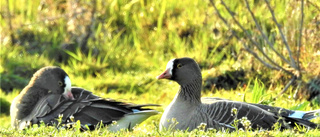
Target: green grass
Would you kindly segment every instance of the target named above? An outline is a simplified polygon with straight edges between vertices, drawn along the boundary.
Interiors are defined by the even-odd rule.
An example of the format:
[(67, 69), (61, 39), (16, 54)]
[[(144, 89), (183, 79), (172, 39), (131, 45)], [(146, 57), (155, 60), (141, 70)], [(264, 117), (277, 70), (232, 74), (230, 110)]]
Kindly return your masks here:
[[(1, 97), (0, 136), (69, 136), (74, 135), (83, 136), (197, 136), (316, 136), (320, 134), (319, 130), (298, 129), (281, 131), (276, 130), (268, 131), (238, 131), (231, 133), (224, 133), (220, 131), (209, 131), (205, 132), (199, 129), (191, 132), (181, 131), (159, 131), (158, 126), (161, 114), (152, 117), (135, 128), (132, 132), (124, 131), (116, 133), (110, 133), (105, 129), (89, 132), (80, 132), (74, 129), (70, 130), (58, 130), (54, 128), (37, 127), (23, 131), (17, 131), (11, 128), (8, 106), (12, 100), (26, 85), (35, 71), (42, 67), (53, 65), (62, 67), (70, 76), (73, 86), (82, 87), (100, 96), (139, 104), (150, 103), (160, 104), (163, 106), (154, 108), (162, 112), (173, 98), (179, 87), (177, 83), (165, 80), (156, 80), (156, 76), (163, 72), (169, 59), (187, 56), (195, 59), (201, 65), (204, 81), (232, 71), (245, 70), (244, 80), (237, 88), (228, 90), (215, 88), (204, 89), (202, 96), (219, 97), (233, 100), (264, 104), (286, 108), (306, 111), (320, 108), (318, 104), (310, 104), (302, 93), (297, 97), (293, 97), (297, 86), (290, 87), (286, 93), (277, 97), (286, 83), (290, 80), (289, 76), (282, 72), (270, 70), (253, 58), (231, 34), (215, 13), (213, 8), (208, 1), (202, 1), (186, 0), (182, 2), (167, 0), (160, 1), (128, 0), (96, 0), (96, 6), (89, 0), (82, 0), (76, 7), (69, 6), (70, 1), (56, 0), (48, 0), (41, 4), (41, 0), (9, 0), (9, 5), (13, 30), (9, 29), (7, 5), (6, 1), (0, 1), (1, 13), (0, 19), (1, 29), (0, 61), (1, 85), (0, 93)], [(302, 38), (302, 43), (300, 57), (303, 79), (305, 81), (320, 75), (320, 50), (319, 9), (307, 2), (305, 8), (304, 32)], [(271, 1), (278, 21), (282, 26), (291, 49), (296, 52), (300, 15), (300, 3), (296, 1), (285, 0), (280, 2)], [(263, 1), (251, 1), (251, 6), (261, 26), (280, 53), (286, 55), (287, 51), (281, 41), (279, 33)], [(231, 10), (235, 11), (240, 22), (252, 34), (261, 39), (249, 14), (243, 2), (225, 1)], [(217, 2), (218, 7), (240, 36), (245, 35), (235, 25), (230, 16), (219, 2)], [(84, 50), (79, 47), (88, 31), (85, 29), (88, 24), (92, 31)], [(267, 53), (282, 66), (289, 69), (288, 65), (283, 62), (273, 53)], [(94, 23), (90, 24), (91, 20), (90, 12), (93, 6), (96, 10)], [(80, 11), (85, 8), (87, 12), (72, 17), (72, 13)], [(15, 39), (14, 44), (10, 43), (10, 30)], [(314, 4), (319, 5), (316, 0), (308, 0)], [(319, 118), (314, 121), (320, 123)], [(260, 44), (265, 44), (260, 39)], [(265, 50), (271, 50), (267, 46)]]

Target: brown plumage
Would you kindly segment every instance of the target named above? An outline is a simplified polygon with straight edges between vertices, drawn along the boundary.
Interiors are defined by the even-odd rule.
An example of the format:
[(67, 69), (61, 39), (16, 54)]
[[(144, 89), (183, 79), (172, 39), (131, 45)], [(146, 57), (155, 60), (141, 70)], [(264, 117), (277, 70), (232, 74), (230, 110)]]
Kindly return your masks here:
[[(275, 123), (279, 122), (281, 129), (291, 128), (297, 125), (313, 128), (317, 128), (318, 125), (308, 120), (318, 117), (313, 114), (320, 112), (320, 110), (308, 111), (306, 112), (289, 110), (277, 107), (234, 101), (218, 98), (201, 98), (202, 78), (200, 69), (197, 63), (191, 58), (180, 58), (176, 59), (169, 60), (166, 70), (156, 78), (161, 79), (169, 79), (175, 81), (180, 85), (180, 89), (173, 100), (164, 112), (160, 121), (160, 129), (168, 128), (176, 121), (172, 121), (173, 117), (178, 123), (172, 128), (183, 130), (187, 129), (192, 130), (198, 127), (202, 123), (206, 124), (206, 128), (227, 129), (233, 130), (237, 128), (248, 128), (250, 127), (254, 129), (272, 129)], [(234, 124), (235, 119), (242, 119), (244, 123)]]
[[(42, 120), (46, 125), (73, 124), (75, 121), (80, 120), (82, 128), (87, 126), (91, 129), (95, 129), (95, 126), (100, 123), (107, 125), (111, 124), (113, 121), (117, 121), (118, 123), (108, 127), (111, 131), (117, 131), (121, 129), (132, 129), (133, 126), (140, 123), (149, 117), (158, 113), (159, 112), (151, 109), (144, 109), (145, 106), (158, 106), (153, 104), (137, 105), (120, 102), (110, 99), (104, 99), (92, 94), (91, 92), (81, 88), (71, 87), (71, 83), (67, 74), (60, 67), (45, 67), (36, 72), (30, 82), (14, 100), (11, 106), (11, 110), (10, 111), (12, 126), (19, 129), (23, 129), (33, 124), (39, 124)], [(59, 116), (62, 116), (61, 123), (57, 120)]]

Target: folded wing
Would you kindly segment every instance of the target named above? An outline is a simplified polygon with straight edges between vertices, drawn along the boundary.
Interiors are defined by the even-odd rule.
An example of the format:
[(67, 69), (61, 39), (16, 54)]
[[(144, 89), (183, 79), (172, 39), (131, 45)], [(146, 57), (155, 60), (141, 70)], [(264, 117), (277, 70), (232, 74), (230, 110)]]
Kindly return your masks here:
[[(139, 105), (131, 104), (120, 102), (110, 99), (104, 99), (92, 94), (90, 91), (85, 90), (81, 88), (72, 88), (72, 92), (75, 100), (66, 100), (62, 95), (54, 94), (50, 94), (41, 99), (33, 110), (28, 117), (24, 118), (22, 123), (28, 123), (29, 121), (33, 124), (38, 124), (42, 121), (48, 125), (52, 125), (65, 124), (72, 123), (78, 120), (80, 120), (82, 126), (86, 125), (93, 129), (97, 124), (101, 123), (105, 125), (112, 123), (113, 121), (117, 121), (129, 115), (133, 115), (139, 111), (139, 115), (145, 112), (147, 116), (142, 121), (149, 117), (158, 113), (158, 111), (146, 108), (141, 108), (148, 106), (159, 106), (153, 104)], [(59, 116), (62, 116), (61, 121), (59, 120)], [(72, 120), (69, 116), (73, 116)], [(153, 112), (150, 115), (150, 111)]]

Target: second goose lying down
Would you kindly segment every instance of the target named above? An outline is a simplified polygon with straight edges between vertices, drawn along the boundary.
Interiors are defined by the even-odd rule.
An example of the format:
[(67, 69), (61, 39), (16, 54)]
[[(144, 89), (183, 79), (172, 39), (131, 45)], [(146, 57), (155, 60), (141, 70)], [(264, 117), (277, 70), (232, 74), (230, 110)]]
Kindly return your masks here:
[[(316, 113), (320, 113), (320, 109), (318, 110), (303, 112), (305, 111), (296, 111), (275, 107), (265, 105), (248, 103), (228, 100), (219, 98), (201, 98), (202, 77), (200, 68), (194, 60), (190, 58), (179, 58), (170, 60), (168, 63), (165, 71), (156, 78), (161, 79), (167, 79), (175, 81), (180, 85), (180, 89), (173, 100), (165, 110), (160, 121), (160, 130), (171, 127), (182, 130), (192, 130), (196, 128), (202, 123), (206, 124), (206, 128), (223, 129), (228, 129), (233, 130), (237, 128), (246, 128), (250, 127), (254, 129), (272, 129), (275, 123), (279, 122), (281, 129), (291, 128), (297, 125), (313, 128), (317, 128), (319, 125), (309, 121), (309, 120), (319, 116), (315, 115)], [(235, 119), (244, 120), (237, 124), (233, 123)]]
[[(108, 126), (108, 129), (112, 131), (117, 131), (121, 129), (132, 129), (135, 125), (140, 123), (149, 117), (158, 114), (158, 111), (142, 107), (153, 106), (159, 106), (151, 104), (140, 105), (130, 104), (116, 101), (111, 99), (104, 99), (95, 95), (88, 91), (81, 88), (71, 87), (71, 82), (65, 71), (58, 67), (46, 67), (37, 71), (33, 76), (29, 83), (13, 101), (10, 109), (11, 121), (12, 126), (18, 129), (23, 129), (33, 124), (38, 124), (42, 121), (47, 125), (58, 125), (59, 123), (57, 119), (62, 116), (60, 124), (72, 124), (80, 119), (81, 127), (89, 127), (91, 130), (96, 128), (95, 126), (101, 123)], [(114, 120), (116, 123), (112, 124)]]

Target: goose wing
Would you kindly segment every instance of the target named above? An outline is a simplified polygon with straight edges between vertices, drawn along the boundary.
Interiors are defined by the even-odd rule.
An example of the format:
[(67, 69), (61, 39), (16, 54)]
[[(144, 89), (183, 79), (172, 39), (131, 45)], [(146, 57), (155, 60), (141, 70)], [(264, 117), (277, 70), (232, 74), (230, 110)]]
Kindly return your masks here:
[[(272, 129), (274, 124), (278, 122), (280, 123), (280, 129), (284, 129), (289, 128), (296, 126), (296, 124), (313, 128), (317, 128), (315, 127), (319, 126), (305, 119), (291, 117), (289, 116), (279, 116), (266, 110), (264, 110), (268, 108), (272, 108), (271, 106), (267, 107), (263, 106), (258, 107), (254, 104), (247, 103), (227, 100), (219, 100), (214, 99), (214, 102), (210, 104), (205, 104), (205, 108), (207, 113), (212, 120), (229, 125), (237, 125), (234, 123), (235, 119), (239, 119), (241, 123), (238, 123), (238, 128), (244, 128), (243, 121), (241, 120), (245, 120), (250, 121), (250, 126), (255, 129)], [(261, 107), (265, 107), (266, 108), (265, 109), (259, 108)], [(274, 108), (276, 110), (279, 108)]]
[(153, 109), (144, 108), (142, 107), (149, 106), (158, 106), (151, 104), (141, 105), (137, 105), (119, 102), (115, 101), (111, 99), (104, 99), (94, 95), (89, 91), (79, 88), (72, 88), (72, 92), (76, 100), (66, 100), (62, 95), (52, 94), (46, 96), (40, 100), (29, 116), (23, 119), (24, 123), (29, 121), (33, 124), (39, 124), (41, 120), (48, 125), (55, 125), (59, 124), (58, 117), (62, 115), (61, 124), (65, 124), (72, 123), (70, 116), (74, 116), (74, 121), (80, 120), (82, 125), (87, 125), (91, 128), (90, 126), (95, 126), (101, 122), (104, 124), (109, 124), (122, 118), (129, 114), (133, 114), (135, 110), (136, 111), (149, 110)]
[[(277, 118), (274, 114), (264, 110), (260, 108), (250, 104), (246, 103), (233, 101), (223, 100), (214, 100), (216, 101), (210, 104), (205, 104), (206, 112), (212, 120), (229, 125), (237, 125), (234, 123), (235, 119), (242, 119), (244, 118), (251, 122), (250, 127), (255, 128), (272, 129), (270, 128), (277, 122)], [(243, 124), (239, 123), (238, 124), (239, 129), (240, 128), (244, 128)]]
[[(308, 111), (301, 111), (291, 110), (279, 107), (270, 106), (261, 104), (248, 103), (248, 104), (253, 105), (270, 112), (280, 117), (285, 117), (298, 118), (306, 120), (310, 120), (320, 116), (316, 114), (320, 114), (320, 109), (316, 110)], [(218, 100), (231, 101), (231, 100), (215, 97), (205, 97), (201, 98), (202, 102), (207, 103), (212, 103), (218, 101)]]

